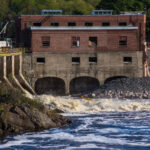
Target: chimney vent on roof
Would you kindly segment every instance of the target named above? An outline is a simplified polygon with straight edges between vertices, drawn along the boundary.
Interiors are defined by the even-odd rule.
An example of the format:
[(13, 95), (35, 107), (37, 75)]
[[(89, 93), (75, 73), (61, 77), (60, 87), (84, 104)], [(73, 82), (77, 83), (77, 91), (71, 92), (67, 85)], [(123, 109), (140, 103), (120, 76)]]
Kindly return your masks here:
[(41, 10), (41, 15), (62, 15), (62, 10), (49, 10), (43, 9), (45, 10)]
[(102, 16), (107, 15), (112, 15), (113, 10), (93, 10), (92, 13), (92, 15), (97, 16), (101, 16), (104, 15)]

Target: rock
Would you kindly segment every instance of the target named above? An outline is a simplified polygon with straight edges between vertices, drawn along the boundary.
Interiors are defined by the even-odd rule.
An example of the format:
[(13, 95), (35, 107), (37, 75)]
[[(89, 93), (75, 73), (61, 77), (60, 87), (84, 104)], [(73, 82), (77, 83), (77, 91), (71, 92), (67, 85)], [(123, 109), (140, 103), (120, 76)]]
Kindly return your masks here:
[(15, 132), (19, 133), (17, 132), (22, 132), (28, 130), (26, 131), (30, 130), (34, 130), (35, 129), (34, 125), (30, 120), (29, 118), (23, 119), (21, 119), (19, 115), (11, 112), (2, 112), (1, 117), (2, 122), (3, 126), (3, 128), (2, 129), (8, 132), (8, 131), (11, 132)]
[(56, 127), (56, 124), (51, 120), (52, 119), (47, 116), (47, 115), (40, 112), (36, 109), (34, 108), (35, 109), (30, 109), (27, 107), (25, 107), (23, 108), (25, 112), (33, 123), (34, 123), (37, 129), (43, 128), (44, 129), (53, 128), (51, 127)]
[(62, 116), (58, 114), (57, 114), (53, 111), (49, 111), (46, 109), (42, 110), (44, 111), (39, 111), (38, 109), (34, 108), (30, 108), (26, 106), (12, 106), (9, 110), (1, 112), (0, 119), (0, 137), (6, 136), (11, 134), (15, 134), (27, 132), (32, 131), (39, 131), (45, 129), (53, 128), (56, 127), (60, 127), (62, 126), (70, 123), (70, 121)]
[[(122, 78), (110, 81), (105, 84), (100, 86), (100, 88), (94, 91), (92, 91), (92, 93), (96, 93), (95, 96), (97, 98), (118, 98), (125, 99), (123, 98), (134, 99), (142, 99), (142, 98), (146, 99), (150, 99), (150, 77), (144, 77), (142, 78)], [(86, 97), (93, 97), (92, 94), (86, 94)]]

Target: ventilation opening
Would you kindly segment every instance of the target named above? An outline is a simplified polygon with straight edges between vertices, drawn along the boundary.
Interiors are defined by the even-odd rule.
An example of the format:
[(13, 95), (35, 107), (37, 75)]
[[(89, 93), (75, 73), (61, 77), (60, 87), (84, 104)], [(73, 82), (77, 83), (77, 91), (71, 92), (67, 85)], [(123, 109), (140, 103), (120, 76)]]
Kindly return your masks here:
[(59, 23), (55, 22), (53, 22), (52, 21), (51, 26), (59, 26)]
[(119, 26), (126, 26), (128, 24), (125, 22), (119, 22)]
[(132, 57), (123, 57), (123, 62), (126, 63), (132, 63)]
[(41, 22), (36, 22), (32, 24), (34, 25), (32, 26), (41, 26)]
[(76, 26), (76, 23), (74, 22), (70, 22), (69, 21), (68, 26)]
[(104, 22), (103, 21), (102, 26), (110, 26), (110, 23), (108, 22)]
[(87, 22), (86, 21), (85, 26), (93, 26), (93, 23), (91, 22)]
[(72, 62), (76, 63), (80, 63), (80, 57), (72, 57)]
[(45, 63), (45, 58), (44, 57), (42, 58), (37, 58), (37, 62), (40, 63)]
[(89, 57), (89, 62), (93, 63), (97, 63), (97, 57)]

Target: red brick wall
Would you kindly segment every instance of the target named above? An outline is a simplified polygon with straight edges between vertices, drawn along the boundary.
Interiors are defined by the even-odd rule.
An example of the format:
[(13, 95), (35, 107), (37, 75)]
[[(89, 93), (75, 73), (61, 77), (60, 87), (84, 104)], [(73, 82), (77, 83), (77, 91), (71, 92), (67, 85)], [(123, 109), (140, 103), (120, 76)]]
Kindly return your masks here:
[[(137, 30), (132, 30), (120, 31), (116, 30), (118, 31), (32, 31), (32, 51), (35, 52), (88, 52), (92, 52), (96, 50), (109, 50), (120, 51), (131, 50), (136, 51), (134, 50), (139, 50), (138, 43)], [(97, 48), (88, 47), (88, 44), (89, 36), (97, 37), (98, 39), (98, 43)], [(42, 46), (41, 37), (44, 36), (50, 36), (50, 47), (46, 48), (43, 48)], [(127, 36), (127, 47), (121, 47), (118, 45), (119, 37), (120, 36)], [(71, 39), (73, 36), (80, 37), (80, 47), (72, 47)]]
[[(20, 21), (21, 26), (21, 31), (17, 29), (17, 35), (19, 35), (18, 39), (21, 39), (17, 42), (21, 43), (25, 43), (24, 44), (27, 48), (31, 44), (27, 43), (31, 40), (27, 34), (27, 30), (26, 29), (28, 26), (33, 24), (33, 22), (42, 22), (42, 26), (50, 26), (51, 21), (52, 22), (59, 22), (60, 27), (61, 26), (67, 26), (69, 21), (70, 22), (76, 22), (77, 27), (78, 26), (84, 26), (86, 21), (87, 22), (93, 22), (94, 27), (95, 26), (101, 26), (103, 21), (104, 22), (110, 22), (110, 26), (118, 26), (119, 21), (120, 22), (127, 22), (127, 25), (131, 25), (138, 26), (139, 29), (135, 32), (134, 30), (132, 34), (129, 33), (132, 31), (127, 32), (128, 36), (129, 36), (128, 40), (129, 44), (129, 48), (134, 49), (143, 50), (143, 46), (145, 39), (145, 33), (146, 27), (145, 29), (146, 20), (146, 16), (142, 15), (125, 16), (121, 15), (107, 16), (42, 16), (38, 15), (40, 16), (21, 16), (20, 20), (18, 22)], [(108, 39), (107, 44), (111, 43), (111, 48), (112, 50), (117, 48), (116, 44), (113, 43), (112, 38), (116, 41), (115, 39), (117, 39), (119, 35), (123, 34), (124, 35), (126, 31), (108, 31), (109, 33), (110, 35), (105, 36), (102, 32), (102, 30), (99, 36), (97, 31), (97, 33), (95, 32), (91, 34), (97, 34), (99, 37), (100, 41), (104, 39)], [(69, 39), (67, 40), (68, 35), (59, 35), (57, 38), (56, 34), (55, 40), (60, 42), (58, 43), (65, 43), (65, 40), (67, 41), (66, 43), (70, 44), (70, 40)], [(84, 35), (80, 35), (81, 32), (78, 32), (79, 35), (82, 36), (81, 41), (82, 39), (81, 43), (84, 43), (85, 39), (84, 41), (83, 39), (88, 37), (89, 35), (84, 33)], [(65, 48), (61, 47), (61, 51), (62, 50), (68, 51), (68, 46), (66, 50), (65, 44), (63, 44), (64, 47)], [(70, 34), (75, 33), (69, 31), (68, 31), (61, 32), (66, 34)], [(60, 40), (59, 36), (63, 37), (67, 36), (64, 40), (64, 41), (60, 41)], [(51, 50), (60, 50), (59, 48), (55, 49), (55, 45)], [(33, 32), (33, 36), (32, 40), (34, 41), (35, 36)], [(84, 50), (81, 44), (80, 50)], [(84, 49), (89, 50), (89, 48), (84, 47)], [(42, 51), (47, 51), (46, 49), (42, 49)], [(54, 37), (54, 33), (50, 36)], [(60, 31), (57, 31), (58, 34), (60, 34)], [(41, 32), (42, 35), (45, 32)], [(35, 51), (35, 48), (33, 48), (33, 51)], [(49, 30), (49, 34), (51, 34), (50, 32)], [(76, 30), (75, 34), (77, 34)], [(103, 31), (103, 32), (107, 32), (107, 31)], [(51, 39), (54, 40), (54, 38)]]

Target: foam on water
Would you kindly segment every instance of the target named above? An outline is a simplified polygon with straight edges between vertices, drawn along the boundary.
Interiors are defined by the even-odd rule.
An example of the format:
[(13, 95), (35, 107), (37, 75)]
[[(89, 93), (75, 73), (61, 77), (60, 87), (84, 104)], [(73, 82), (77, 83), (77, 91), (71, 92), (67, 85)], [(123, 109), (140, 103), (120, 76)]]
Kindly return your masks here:
[[(70, 150), (75, 149), (103, 149), (105, 150), (109, 148), (109, 150), (115, 150), (134, 149), (138, 150), (143, 149), (150, 149), (150, 129), (149, 131), (150, 125), (149, 126), (150, 118), (150, 111), (145, 111), (143, 112), (104, 112), (93, 114), (86, 115), (80, 114), (71, 116), (68, 116), (72, 118), (72, 124), (66, 127), (55, 129), (47, 130), (42, 132), (34, 133), (30, 133), (14, 137), (9, 137), (7, 140), (8, 142), (0, 145), (0, 149), (6, 150), (9, 149), (21, 149), (25, 150), (30, 149), (34, 150), (41, 149), (51, 149), (55, 150), (64, 149)], [(144, 120), (141, 119), (144, 118)]]
[(97, 99), (81, 98), (74, 98), (70, 96), (58, 97), (60, 96), (55, 97), (50, 95), (42, 95), (36, 97), (43, 103), (49, 105), (49, 104), (55, 107), (64, 111), (64, 112), (81, 113), (87, 113), (104, 112), (108, 112), (125, 111), (139, 111), (150, 110), (150, 100), (127, 100), (109, 99)]

